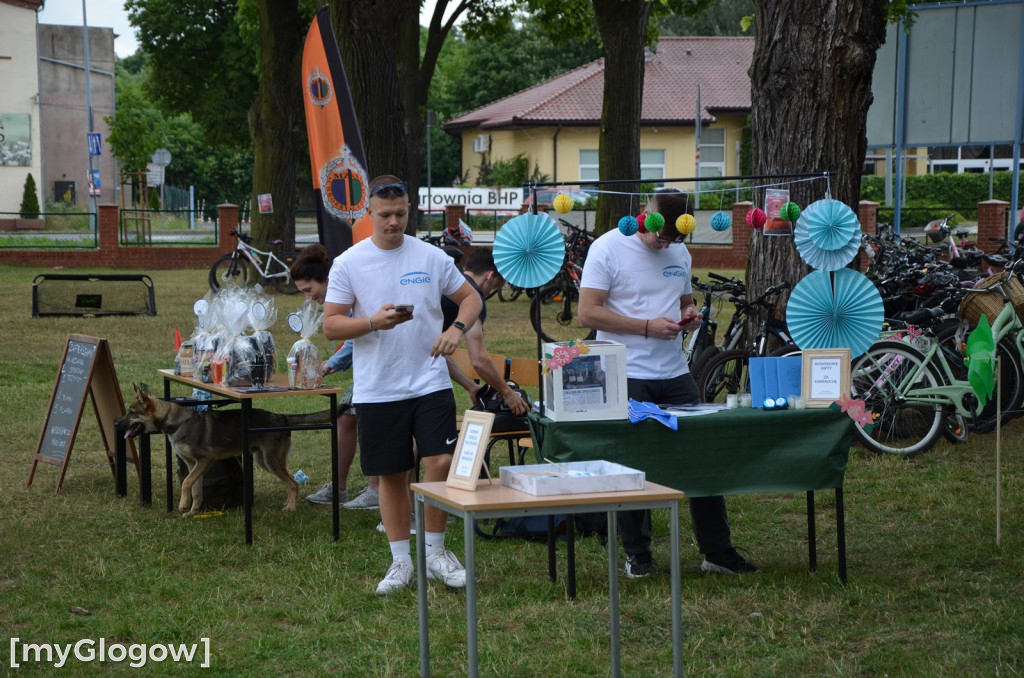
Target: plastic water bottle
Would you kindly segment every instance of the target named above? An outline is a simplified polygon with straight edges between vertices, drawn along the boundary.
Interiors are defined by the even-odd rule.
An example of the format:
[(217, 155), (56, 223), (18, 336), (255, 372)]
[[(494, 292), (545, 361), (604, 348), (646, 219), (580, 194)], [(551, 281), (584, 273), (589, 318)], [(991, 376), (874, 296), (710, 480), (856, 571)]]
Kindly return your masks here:
[(300, 469), (295, 472), (293, 476), (296, 481), (300, 484), (304, 484), (308, 482), (309, 478), (308, 476), (304, 471)]
[[(192, 394), (192, 399), (197, 400), (212, 400), (212, 394), (204, 390), (194, 388)], [(197, 412), (209, 411), (209, 405), (195, 405), (193, 409)]]

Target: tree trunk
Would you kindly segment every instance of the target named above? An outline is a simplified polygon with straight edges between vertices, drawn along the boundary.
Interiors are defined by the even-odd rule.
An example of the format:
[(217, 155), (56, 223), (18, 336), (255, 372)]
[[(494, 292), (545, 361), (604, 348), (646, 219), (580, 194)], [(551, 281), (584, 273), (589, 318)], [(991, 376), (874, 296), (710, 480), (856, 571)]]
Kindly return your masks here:
[(409, 98), (401, 89), (416, 86), (415, 78), (405, 78), (400, 87), (398, 62), (400, 55), (407, 53), (409, 31), (401, 28), (409, 21), (418, 22), (418, 2), (414, 0), (332, 0), (331, 16), (361, 132), (370, 179), (381, 174), (392, 174), (404, 180), (410, 180), (409, 148), (420, 143), (407, 123)]
[[(259, 92), (249, 114), (249, 125), (254, 147), (253, 187), (251, 203), (252, 235), (256, 246), (266, 250), (274, 239), (283, 239), (289, 249), (294, 248), (295, 235), (296, 188), (297, 166), (302, 157), (301, 149), (304, 125), (303, 103), (299, 84), (301, 73), (301, 59), (304, 31), (299, 21), (298, 0), (259, 0), (261, 56)], [(272, 196), (274, 211), (270, 214), (259, 214), (256, 196), (266, 193)]]
[[(593, 5), (605, 52), (604, 90), (599, 148), (599, 176), (601, 180), (640, 178), (640, 129), (645, 61), (645, 42), (647, 25), (652, 3), (648, 0), (593, 0)], [(621, 217), (630, 213), (632, 202), (629, 195), (600, 193), (594, 227), (598, 233), (614, 228)], [(611, 190), (635, 193), (639, 191), (639, 183), (614, 185)]]
[[(861, 170), (866, 152), (866, 115), (872, 99), (871, 80), (877, 52), (884, 40), (888, 0), (797, 0), (786, 2), (755, 0), (755, 44), (750, 74), (751, 86), (754, 175), (829, 171), (831, 197), (847, 204), (856, 211), (859, 203)], [(781, 280), (791, 281), (794, 285), (810, 271), (794, 247), (792, 238), (766, 237), (756, 231), (751, 234), (747, 272), (748, 294), (752, 297)], [(803, 207), (825, 196), (824, 181), (789, 184), (790, 199)], [(757, 191), (754, 200), (756, 207), (764, 207), (763, 191)], [(746, 228), (745, 224), (735, 224), (733, 228)]]

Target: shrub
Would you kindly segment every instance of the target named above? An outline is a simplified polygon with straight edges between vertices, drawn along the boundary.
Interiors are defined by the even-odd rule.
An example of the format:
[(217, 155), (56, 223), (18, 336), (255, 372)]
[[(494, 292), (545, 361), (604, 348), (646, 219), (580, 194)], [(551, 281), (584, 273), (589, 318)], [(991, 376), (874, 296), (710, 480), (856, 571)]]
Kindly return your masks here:
[(22, 201), (20, 207), (20, 217), (26, 219), (36, 219), (39, 217), (40, 209), (35, 181), (31, 173), (28, 173), (24, 186)]

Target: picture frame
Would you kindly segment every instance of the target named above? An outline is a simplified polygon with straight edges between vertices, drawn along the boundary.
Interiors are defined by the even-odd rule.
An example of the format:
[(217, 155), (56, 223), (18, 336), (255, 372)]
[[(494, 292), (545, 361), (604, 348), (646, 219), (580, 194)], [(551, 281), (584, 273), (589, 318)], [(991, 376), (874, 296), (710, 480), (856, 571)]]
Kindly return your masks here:
[(850, 392), (850, 369), (851, 357), (849, 348), (839, 348), (837, 349), (807, 349), (802, 352), (802, 376), (801, 395), (808, 408), (826, 408), (845, 395), (848, 396)]
[(462, 419), (462, 423), (446, 483), (448, 487), (474, 491), (478, 482), (495, 416), (493, 413), (466, 409)]

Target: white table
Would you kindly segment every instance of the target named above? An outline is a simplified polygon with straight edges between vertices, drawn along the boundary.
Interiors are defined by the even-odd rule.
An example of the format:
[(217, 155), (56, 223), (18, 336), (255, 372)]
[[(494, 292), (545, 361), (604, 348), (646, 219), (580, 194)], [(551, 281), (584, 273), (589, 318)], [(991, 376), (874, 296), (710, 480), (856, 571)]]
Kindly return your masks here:
[(444, 482), (412, 483), (416, 524), (418, 605), (420, 637), (420, 673), (424, 678), (429, 676), (429, 644), (424, 515), (424, 504), (428, 503), (463, 519), (465, 547), (467, 631), (467, 675), (473, 677), (478, 676), (476, 578), (474, 521), (478, 519), (563, 513), (608, 513), (608, 555), (610, 630), (610, 645), (613, 677), (620, 677), (619, 634), (618, 550), (616, 514), (619, 510), (659, 509), (666, 508), (670, 510), (671, 554), (670, 578), (671, 587), (673, 676), (683, 676), (681, 613), (679, 503), (685, 495), (680, 491), (648, 482), (643, 490), (548, 496), (533, 496), (499, 484), (481, 485), (474, 491), (449, 488)]

